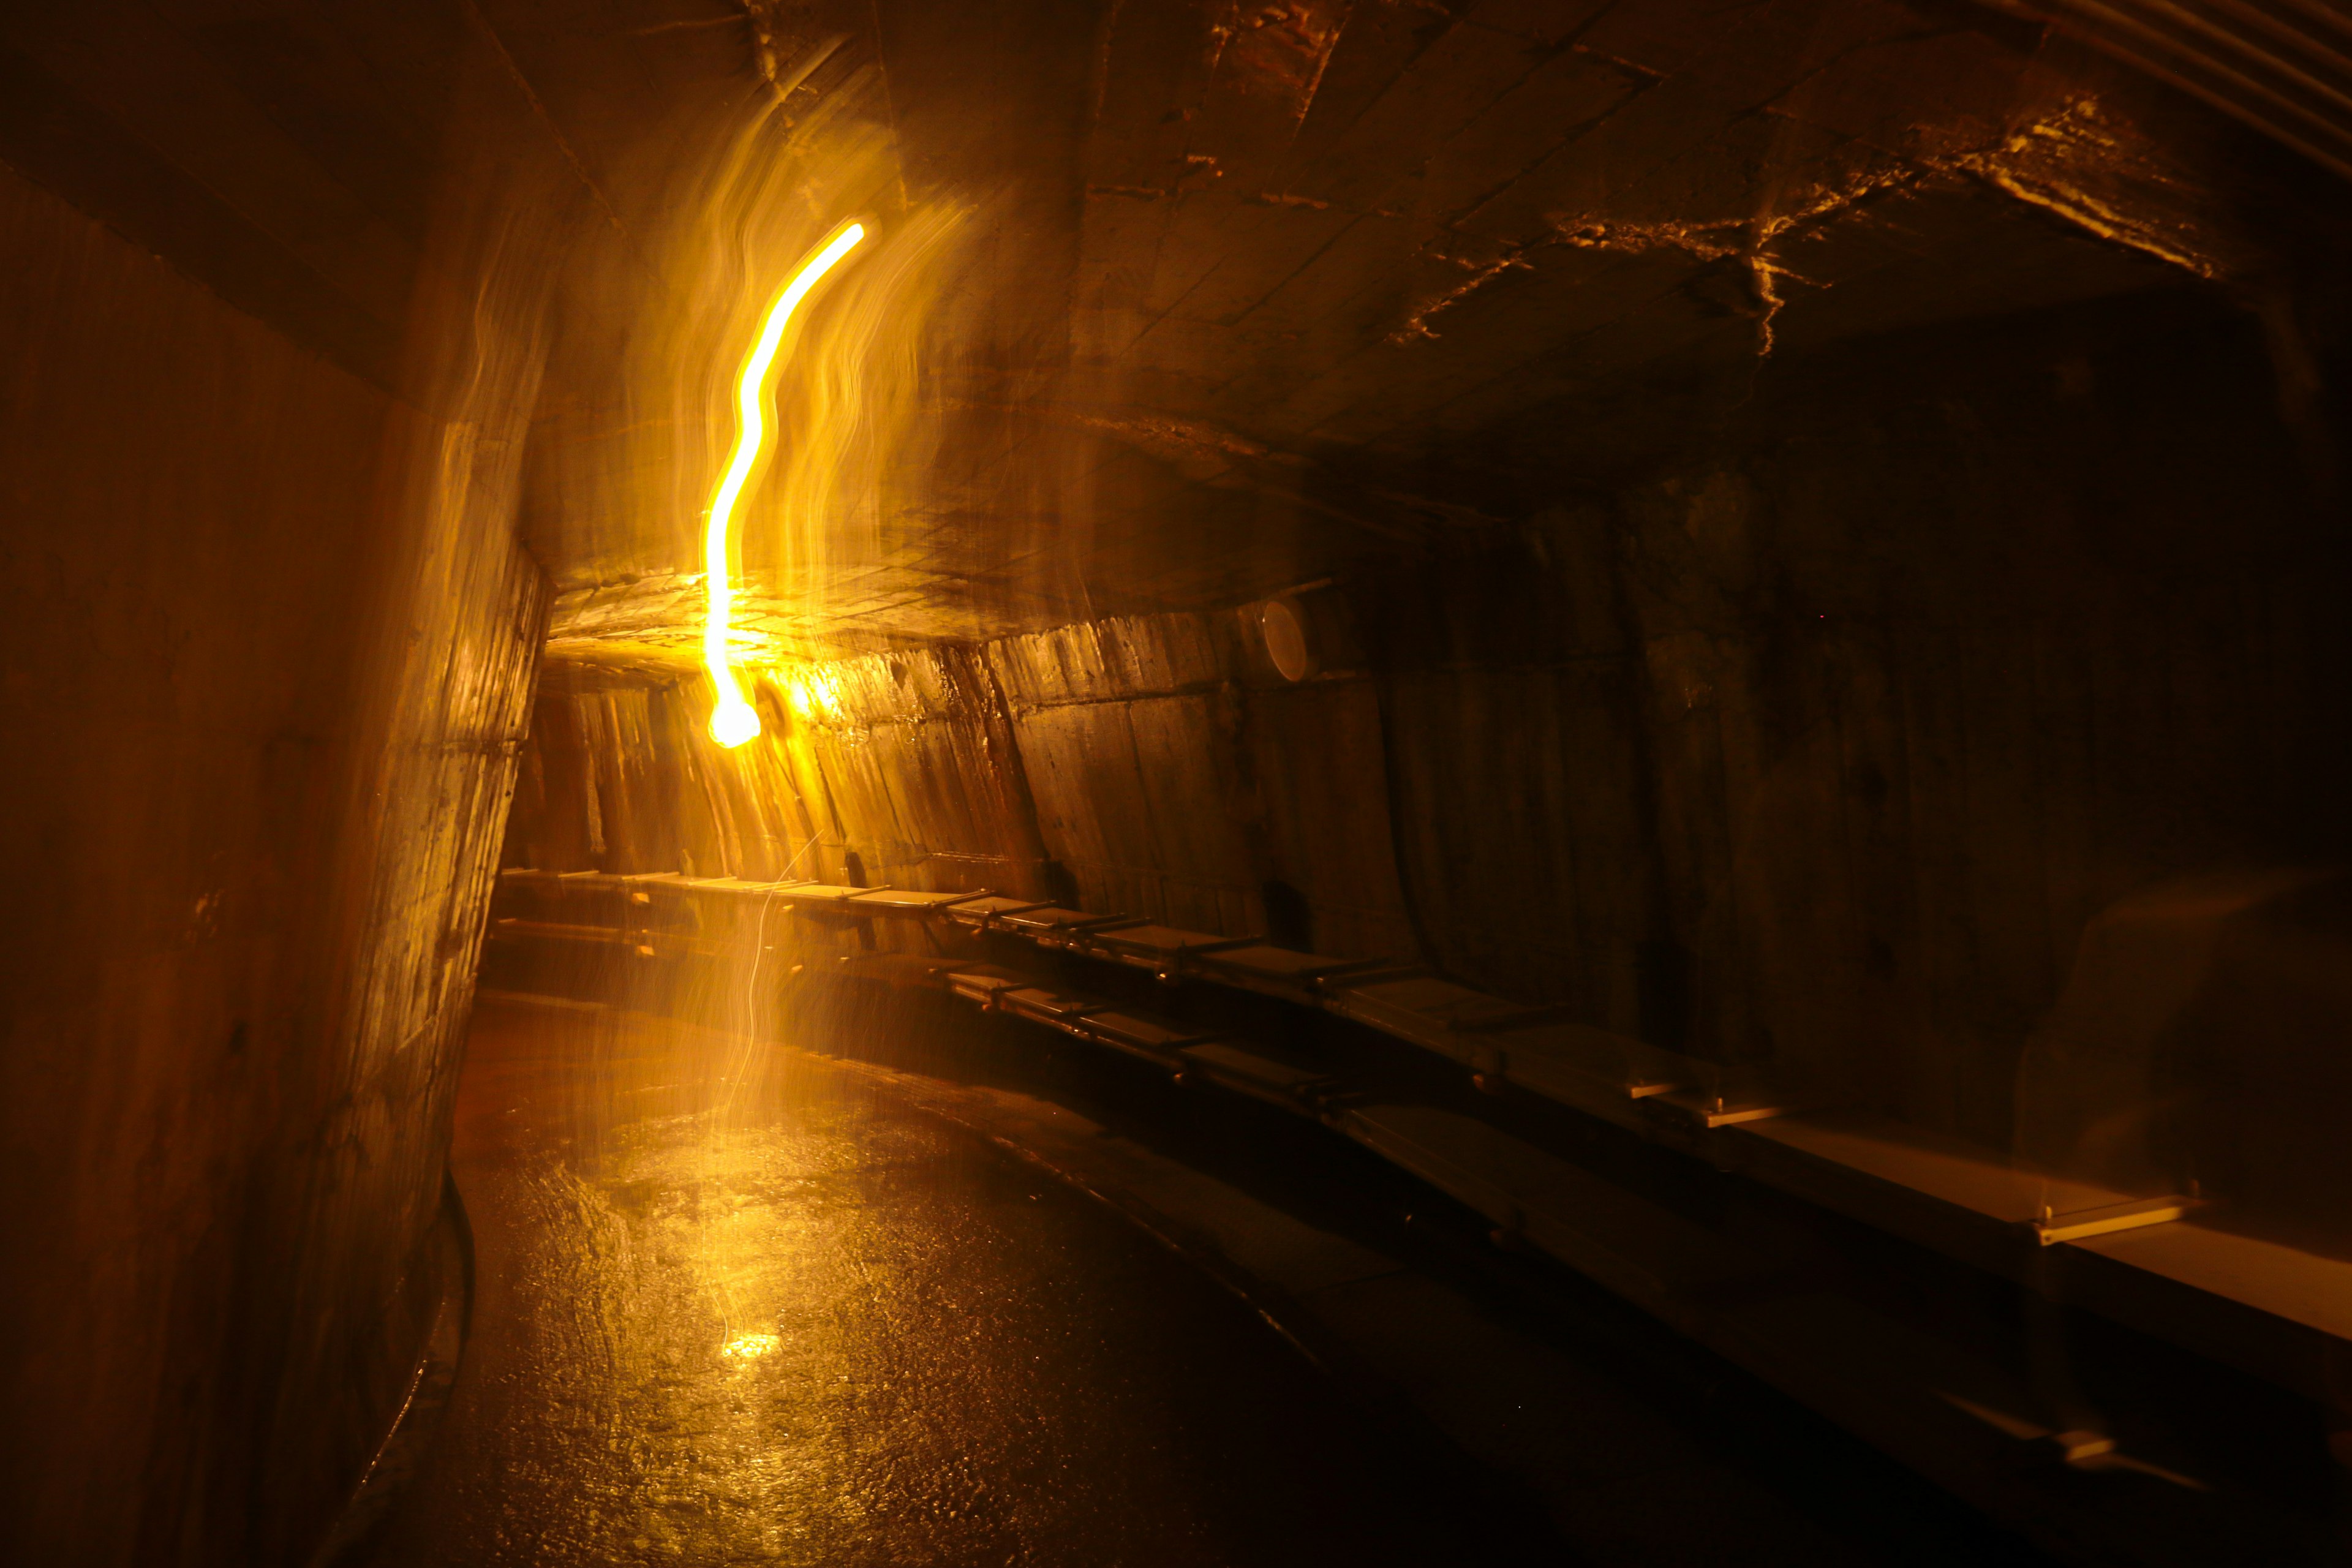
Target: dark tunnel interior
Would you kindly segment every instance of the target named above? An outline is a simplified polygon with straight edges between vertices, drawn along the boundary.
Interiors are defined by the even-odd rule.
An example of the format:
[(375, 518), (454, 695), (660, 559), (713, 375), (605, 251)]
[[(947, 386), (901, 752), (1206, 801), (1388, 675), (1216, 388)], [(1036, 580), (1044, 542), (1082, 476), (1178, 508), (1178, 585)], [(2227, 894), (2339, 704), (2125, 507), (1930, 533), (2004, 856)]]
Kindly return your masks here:
[(0, 5), (0, 571), (25, 621), (0, 643), (0, 838), (17, 912), (0, 953), (0, 1552), (18, 1563), (279, 1568), (613, 1564), (2151, 1564), (2352, 1562), (2352, 8), (2314, 0), (25, 0)]

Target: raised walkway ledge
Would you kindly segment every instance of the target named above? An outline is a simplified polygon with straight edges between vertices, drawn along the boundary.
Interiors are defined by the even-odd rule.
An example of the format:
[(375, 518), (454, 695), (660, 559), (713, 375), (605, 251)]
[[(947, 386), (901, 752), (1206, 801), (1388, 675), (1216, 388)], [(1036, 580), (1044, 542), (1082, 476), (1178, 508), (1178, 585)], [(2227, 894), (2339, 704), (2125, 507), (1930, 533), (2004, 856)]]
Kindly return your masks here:
[[(1786, 1194), (2326, 1404), (2352, 1335), (2352, 1265), (2200, 1224), (2192, 1205), (2050, 1180), (1988, 1150), (1871, 1114), (1804, 1102), (1702, 1062), (1454, 984), (1410, 965), (1338, 958), (1008, 897), (793, 882), (506, 870), (504, 884), (546, 919), (497, 918), (490, 935), (502, 940), (622, 944), (639, 960), (723, 956), (745, 910), (828, 924), (881, 920), (929, 921), (1150, 973), (1167, 984), (1226, 986), (1343, 1018), (1454, 1063), (1502, 1105), (1522, 1093)], [(1990, 1368), (1967, 1369), (1893, 1323), (1866, 1323), (1814, 1296), (1797, 1302), (1731, 1286), (1772, 1270), (1737, 1242), (1563, 1161), (1500, 1119), (1421, 1105), (1368, 1103), (1336, 1077), (1248, 1039), (1212, 1032), (985, 962), (840, 952), (844, 971), (944, 989), (971, 1003), (1318, 1119), (1486, 1215), (1502, 1238), (1524, 1241), (1612, 1289), (1929, 1473), (1949, 1480), (1945, 1417), (2059, 1450), (2078, 1469), (2131, 1466), (2189, 1485), (2192, 1480), (2134, 1460), (2100, 1434), (2048, 1431), (2016, 1413), (2032, 1401)], [(1895, 1392), (1925, 1383), (1937, 1410)]]

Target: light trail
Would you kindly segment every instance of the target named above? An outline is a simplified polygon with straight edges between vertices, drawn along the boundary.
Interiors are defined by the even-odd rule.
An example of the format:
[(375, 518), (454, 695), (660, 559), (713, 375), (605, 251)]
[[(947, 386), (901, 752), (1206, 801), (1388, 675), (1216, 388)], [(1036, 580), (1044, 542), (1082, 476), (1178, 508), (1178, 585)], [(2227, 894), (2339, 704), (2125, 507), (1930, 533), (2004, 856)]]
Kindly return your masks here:
[(709, 507), (705, 543), (707, 595), (703, 658), (717, 697), (709, 725), (713, 739), (724, 747), (737, 747), (761, 733), (761, 722), (734, 670), (728, 646), (734, 589), (730, 575), (730, 535), (735, 507), (766, 443), (768, 431), (764, 412), (769, 374), (791, 315), (812, 289), (866, 236), (863, 225), (852, 222), (839, 230), (793, 278), (770, 310), (760, 336), (744, 362), (736, 388), (739, 426), (736, 446)]

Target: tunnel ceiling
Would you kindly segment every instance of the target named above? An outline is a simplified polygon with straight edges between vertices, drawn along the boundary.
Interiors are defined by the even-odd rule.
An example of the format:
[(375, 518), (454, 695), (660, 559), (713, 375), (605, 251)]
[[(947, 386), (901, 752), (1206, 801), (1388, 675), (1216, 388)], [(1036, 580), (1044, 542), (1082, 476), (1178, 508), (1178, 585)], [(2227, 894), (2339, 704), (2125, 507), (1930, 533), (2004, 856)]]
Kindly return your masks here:
[(677, 282), (660, 248), (698, 148), (781, 94), (784, 123), (816, 122), (837, 99), (886, 126), (898, 204), (961, 203), (973, 214), (952, 286), (965, 304), (929, 387), (923, 473), (900, 484), (856, 544), (772, 561), (747, 546), (746, 625), (773, 651), (811, 652), (1034, 627), (1108, 613), (1230, 604), (1624, 481), (1673, 456), (1820, 357), (1991, 316), (2207, 283), (2245, 292), (2282, 275), (2281, 218), (2316, 172), (2200, 105), (2025, 18), (1959, 0), (1298, 0), (1295, 3), (723, 4), (719, 0), (92, 1), (11, 10), (0, 40), (0, 153), (320, 353), (380, 384), (401, 384), (403, 331), (450, 155), (453, 102), (467, 68), (484, 73), (569, 179), (561, 215), (597, 252), (572, 301), (532, 445), (543, 478), (531, 531), (561, 588), (560, 642), (623, 658), (684, 658), (700, 617), (690, 518), (641, 516), (642, 492), (581, 478), (630, 468), (639, 418), (603, 373), (617, 276), (653, 310)]

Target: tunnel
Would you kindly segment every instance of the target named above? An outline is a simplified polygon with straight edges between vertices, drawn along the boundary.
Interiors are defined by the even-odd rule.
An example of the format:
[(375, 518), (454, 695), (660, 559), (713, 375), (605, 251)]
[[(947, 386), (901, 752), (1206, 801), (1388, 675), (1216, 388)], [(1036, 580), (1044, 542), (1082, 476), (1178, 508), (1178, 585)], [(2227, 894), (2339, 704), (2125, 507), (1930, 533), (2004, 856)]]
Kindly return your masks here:
[(0, 825), (15, 913), (0, 953), (0, 1556), (103, 1568), (439, 1568), (443, 1565), (2223, 1565), (2352, 1562), (2352, 9), (2318, 0), (68, 0), (0, 7), (0, 553), (20, 622), (5, 636)]

